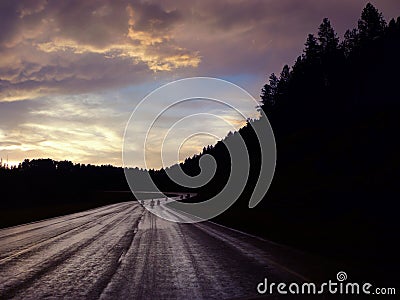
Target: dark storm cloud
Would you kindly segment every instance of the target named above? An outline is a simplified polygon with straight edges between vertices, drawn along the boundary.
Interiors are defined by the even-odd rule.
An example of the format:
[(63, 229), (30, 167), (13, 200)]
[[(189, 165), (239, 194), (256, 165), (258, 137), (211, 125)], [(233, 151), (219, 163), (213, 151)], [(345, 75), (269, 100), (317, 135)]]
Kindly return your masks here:
[(155, 71), (170, 71), (181, 68), (196, 67), (200, 60), (196, 51), (185, 49), (184, 45), (177, 45), (173, 38), (172, 29), (181, 18), (177, 10), (165, 11), (159, 5), (136, 1), (59, 1), (1, 1), (1, 17), (0, 52), (2, 57), (0, 61), (0, 101), (11, 101), (34, 98), (48, 94), (82, 92), (142, 82), (151, 78)]
[(16, 26), (18, 19), (17, 7), (16, 2), (12, 1), (4, 1), (0, 2), (0, 14), (1, 26), (2, 30), (0, 30), (0, 44), (2, 45), (9, 39), (14, 36), (17, 30)]
[[(10, 101), (33, 98), (49, 94), (85, 92), (130, 84), (140, 83), (151, 79), (154, 72), (194, 75), (228, 76), (243, 73), (257, 76), (279, 70), (284, 63), (291, 63), (301, 52), (306, 34), (315, 31), (322, 18), (329, 17), (340, 35), (348, 28), (354, 27), (366, 1), (331, 0), (327, 1), (310, 0), (298, 1), (281, 0), (277, 1), (260, 0), (240, 1), (236, 0), (216, 1), (212, 0), (192, 1), (141, 1), (81, 0), (59, 1), (54, 0), (20, 1), (5, 0), (0, 2), (0, 52), (2, 56), (0, 62), (0, 101)], [(400, 13), (400, 6), (396, 0), (375, 2), (388, 18)]]
[(138, 18), (136, 24), (138, 30), (146, 31), (151, 30), (159, 30), (163, 31), (169, 29), (178, 22), (182, 20), (183, 18), (182, 14), (176, 9), (171, 11), (166, 11), (156, 4), (143, 2), (141, 5), (137, 6)]

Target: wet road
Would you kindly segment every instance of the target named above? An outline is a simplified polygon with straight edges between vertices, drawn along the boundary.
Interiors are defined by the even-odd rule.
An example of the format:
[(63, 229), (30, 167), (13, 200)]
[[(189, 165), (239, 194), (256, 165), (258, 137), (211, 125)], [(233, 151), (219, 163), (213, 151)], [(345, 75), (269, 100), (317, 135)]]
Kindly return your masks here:
[[(0, 230), (0, 299), (40, 299), (44, 298), (87, 299), (222, 299), (257, 296), (256, 285), (266, 277), (270, 280), (277, 281), (306, 280), (304, 276), (287, 268), (277, 256), (286, 256), (296, 260), (296, 253), (285, 254), (288, 250), (279, 246), (233, 230), (208, 222), (196, 224), (180, 224), (167, 221), (153, 215), (136, 202), (126, 202), (99, 208), (93, 210), (11, 228)], [(163, 205), (153, 208), (163, 210)], [(292, 265), (286, 258), (286, 265)]]

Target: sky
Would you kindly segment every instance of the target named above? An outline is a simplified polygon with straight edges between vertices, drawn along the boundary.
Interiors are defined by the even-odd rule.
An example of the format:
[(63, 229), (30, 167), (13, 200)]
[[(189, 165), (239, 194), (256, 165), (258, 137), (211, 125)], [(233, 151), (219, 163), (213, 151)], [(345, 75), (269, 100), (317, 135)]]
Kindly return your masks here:
[[(197, 76), (213, 77), (227, 80), (246, 90), (258, 101), (262, 86), (271, 72), (279, 73), (285, 63), (291, 65), (301, 53), (307, 33), (315, 33), (323, 18), (328, 17), (340, 38), (348, 28), (354, 28), (367, 1), (355, 0), (306, 0), (300, 1), (290, 0), (205, 0), (193, 1), (179, 0), (149, 1), (123, 0), (119, 1), (69, 0), (1, 0), (0, 8), (0, 157), (9, 159), (10, 164), (15, 164), (26, 158), (48, 158), (84, 163), (122, 165), (121, 154), (125, 127), (133, 110), (143, 98), (154, 90), (174, 80)], [(174, 113), (181, 117), (201, 112), (229, 118), (230, 126), (218, 126), (216, 118), (205, 118), (200, 123), (211, 131), (211, 135), (195, 135), (186, 141), (178, 154), (167, 147), (168, 164), (198, 152), (206, 145), (214, 143), (232, 128), (236, 129), (244, 124), (240, 116), (232, 116), (228, 107), (221, 107), (209, 102), (192, 101), (176, 108)], [(400, 4), (398, 0), (369, 1), (379, 9), (387, 20), (400, 15)], [(150, 157), (147, 167), (160, 168), (160, 159)], [(162, 97), (153, 100), (152, 106), (156, 111), (163, 102)], [(252, 114), (256, 107), (251, 107), (246, 113)], [(145, 167), (138, 159), (137, 167)]]

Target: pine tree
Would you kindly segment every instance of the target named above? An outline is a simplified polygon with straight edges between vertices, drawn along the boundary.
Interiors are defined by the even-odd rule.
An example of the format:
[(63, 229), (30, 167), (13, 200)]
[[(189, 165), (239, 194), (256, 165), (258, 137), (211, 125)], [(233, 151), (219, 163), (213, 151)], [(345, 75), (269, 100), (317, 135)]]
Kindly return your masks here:
[(313, 60), (319, 57), (320, 47), (317, 41), (317, 40), (313, 34), (309, 34), (308, 36), (305, 44), (304, 57), (309, 60)]
[(383, 17), (381, 13), (370, 3), (368, 3), (362, 12), (361, 17), (358, 22), (358, 28), (361, 41), (372, 40), (380, 36), (382, 36), (386, 27), (386, 22)]
[(286, 94), (290, 78), (290, 67), (287, 65), (285, 65), (282, 70), (280, 74), (279, 82), (277, 87), (278, 91), (279, 97)]
[(357, 28), (352, 30), (347, 30), (344, 35), (344, 40), (342, 44), (342, 47), (345, 55), (348, 56), (358, 47), (359, 43), (359, 36)]
[(290, 69), (288, 65), (286, 64), (283, 68), (280, 74), (280, 77), (279, 82), (282, 83), (287, 83), (289, 81), (290, 75)]
[(269, 78), (269, 83), (270, 84), (266, 83), (262, 89), (261, 97), (263, 105), (269, 106), (274, 106), (276, 101), (276, 97), (278, 90), (279, 79), (277, 77), (274, 73), (272, 73)]
[(319, 27), (318, 36), (318, 40), (322, 51), (326, 53), (331, 53), (335, 52), (338, 48), (339, 42), (339, 40), (328, 18), (324, 18), (323, 21)]

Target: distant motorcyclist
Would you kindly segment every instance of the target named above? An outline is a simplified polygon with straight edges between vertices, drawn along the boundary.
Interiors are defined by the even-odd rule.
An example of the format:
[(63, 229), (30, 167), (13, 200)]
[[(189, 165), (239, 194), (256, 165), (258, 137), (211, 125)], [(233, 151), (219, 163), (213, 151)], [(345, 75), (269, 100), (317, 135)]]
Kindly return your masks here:
[(152, 209), (154, 207), (154, 203), (155, 204), (153, 199), (151, 199), (150, 206)]

